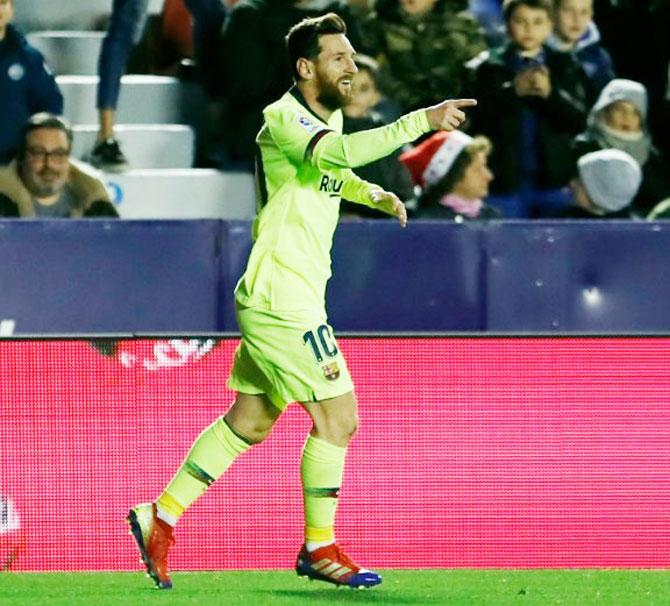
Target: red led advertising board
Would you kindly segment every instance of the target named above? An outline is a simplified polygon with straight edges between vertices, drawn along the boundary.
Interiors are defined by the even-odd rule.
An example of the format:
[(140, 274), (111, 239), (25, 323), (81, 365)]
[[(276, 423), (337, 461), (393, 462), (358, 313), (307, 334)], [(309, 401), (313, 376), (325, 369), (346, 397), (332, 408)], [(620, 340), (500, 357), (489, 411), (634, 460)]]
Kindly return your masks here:
[[(355, 559), (377, 567), (668, 567), (670, 553), (670, 338), (437, 337), (433, 338), (348, 338), (339, 340), (357, 387), (361, 424), (349, 450), (337, 521), (337, 537)], [(149, 340), (116, 341), (58, 340), (0, 340), (0, 564), (15, 570), (138, 570), (137, 554), (123, 520), (130, 506), (156, 497), (171, 477), (198, 433), (226, 410), (235, 395), (225, 388), (236, 340)], [(178, 526), (171, 562), (172, 569), (289, 568), (293, 563), (303, 535), (299, 467), (300, 451), (311, 424), (300, 406), (290, 406), (267, 441), (246, 453), (186, 514)]]

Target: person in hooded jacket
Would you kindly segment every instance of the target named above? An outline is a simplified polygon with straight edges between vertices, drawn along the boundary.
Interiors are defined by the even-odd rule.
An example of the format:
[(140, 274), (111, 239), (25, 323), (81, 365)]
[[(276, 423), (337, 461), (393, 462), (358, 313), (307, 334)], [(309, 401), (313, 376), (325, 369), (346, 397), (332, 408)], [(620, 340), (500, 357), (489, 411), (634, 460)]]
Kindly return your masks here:
[(636, 160), (642, 168), (642, 183), (633, 202), (633, 212), (646, 216), (652, 208), (662, 200), (670, 196), (670, 179), (668, 175), (666, 160), (653, 143), (647, 124), (648, 101), (646, 88), (641, 83), (626, 79), (614, 79), (607, 84), (590, 111), (587, 122), (587, 129), (574, 139), (573, 148), (575, 160), (588, 152), (612, 148), (626, 152)]
[(637, 217), (632, 213), (631, 204), (640, 186), (642, 174), (639, 164), (628, 154), (618, 149), (604, 149), (585, 154), (577, 162), (578, 173), (570, 183), (570, 188), (573, 198), (573, 205), (561, 218), (578, 219), (632, 219)]

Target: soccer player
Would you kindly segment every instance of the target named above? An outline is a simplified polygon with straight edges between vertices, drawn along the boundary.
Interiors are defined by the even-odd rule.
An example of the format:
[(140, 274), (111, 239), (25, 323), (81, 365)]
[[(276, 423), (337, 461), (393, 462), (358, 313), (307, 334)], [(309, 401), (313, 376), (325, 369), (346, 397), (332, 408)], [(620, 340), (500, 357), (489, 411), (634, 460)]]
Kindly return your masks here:
[(302, 452), (301, 473), (304, 499), (305, 539), (297, 557), (296, 574), (349, 587), (370, 587), (382, 582), (378, 573), (360, 568), (336, 545), (333, 527), (347, 446), (357, 427), (357, 404), (350, 375), (327, 320), (324, 303), (326, 282), (330, 276), (330, 252), (341, 197), (380, 209), (406, 224), (407, 216), (403, 203), (394, 195), (356, 177), (350, 169), (377, 160), (432, 129), (455, 130), (465, 118), (462, 108), (475, 104), (475, 100), (452, 100), (405, 115), (390, 125), (342, 136), (342, 107), (351, 93), (351, 80), (356, 71), (354, 50), (346, 36), (346, 27), (340, 17), (332, 13), (301, 21), (288, 32), (287, 43), (296, 85), (264, 111), (264, 123), (257, 137), (259, 151), (257, 172), (260, 208), (253, 226), (254, 243), (246, 270), (236, 288), (236, 313), (242, 336), (228, 384), (238, 394), (230, 410), (201, 433), (175, 476), (155, 502), (137, 505), (127, 517), (149, 575), (161, 590), (172, 587), (166, 558), (173, 539), (173, 527), (183, 513), (243, 452), (265, 439), (284, 408), (297, 400), (314, 422)]

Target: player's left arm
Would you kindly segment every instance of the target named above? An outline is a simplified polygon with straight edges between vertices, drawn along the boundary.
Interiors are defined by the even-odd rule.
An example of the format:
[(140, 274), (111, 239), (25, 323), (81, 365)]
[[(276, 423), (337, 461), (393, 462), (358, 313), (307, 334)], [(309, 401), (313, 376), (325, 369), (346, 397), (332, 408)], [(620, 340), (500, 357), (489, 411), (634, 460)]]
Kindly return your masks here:
[(368, 182), (360, 178), (350, 170), (343, 170), (339, 172), (344, 182), (342, 192), (342, 197), (353, 202), (373, 208), (397, 218), (401, 226), (405, 227), (407, 223), (407, 212), (404, 204), (394, 193), (384, 190), (379, 186)]

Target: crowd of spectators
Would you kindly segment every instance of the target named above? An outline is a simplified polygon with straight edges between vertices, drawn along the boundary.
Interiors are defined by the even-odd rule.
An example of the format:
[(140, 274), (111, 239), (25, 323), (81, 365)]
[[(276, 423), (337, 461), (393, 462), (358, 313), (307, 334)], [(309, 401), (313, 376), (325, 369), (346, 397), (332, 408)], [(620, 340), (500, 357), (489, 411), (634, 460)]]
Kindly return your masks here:
[[(670, 197), (668, 170), (670, 99), (668, 79), (670, 48), (665, 35), (670, 24), (670, 0), (402, 0), (166, 0), (163, 19), (180, 22), (179, 35), (192, 37), (192, 43), (179, 46), (193, 59), (201, 85), (214, 111), (206, 139), (211, 144), (198, 162), (224, 170), (253, 171), (256, 135), (262, 120), (262, 109), (292, 85), (283, 39), (290, 26), (305, 17), (335, 11), (345, 19), (352, 43), (360, 54), (351, 103), (344, 110), (344, 132), (353, 132), (393, 121), (402, 113), (449, 98), (472, 97), (479, 100), (462, 132), (448, 137), (440, 132), (382, 161), (358, 169), (360, 176), (400, 195), (416, 217), (474, 220), (497, 218), (628, 217), (666, 216), (653, 210)], [(32, 165), (41, 164), (50, 169), (62, 161), (74, 175), (83, 168), (68, 159), (72, 139), (55, 151), (26, 143), (40, 129), (25, 128), (30, 116), (39, 112), (61, 115), (64, 100), (42, 56), (11, 23), (15, 0), (0, 0), (0, 165), (8, 165), (2, 172), (25, 180)], [(99, 132), (89, 160), (107, 172), (124, 170), (128, 165), (114, 133), (116, 104), (131, 52), (143, 34), (149, 0), (113, 0), (111, 16), (99, 59)], [(31, 206), (21, 205), (21, 216), (49, 216), (33, 193)], [(16, 214), (6, 196), (2, 201), (5, 216)], [(343, 215), (366, 211), (344, 204)], [(602, 186), (594, 185), (602, 175), (615, 175)], [(604, 203), (602, 193), (606, 191), (613, 201)], [(630, 162), (639, 167), (639, 179)], [(57, 151), (69, 153), (61, 160)]]

